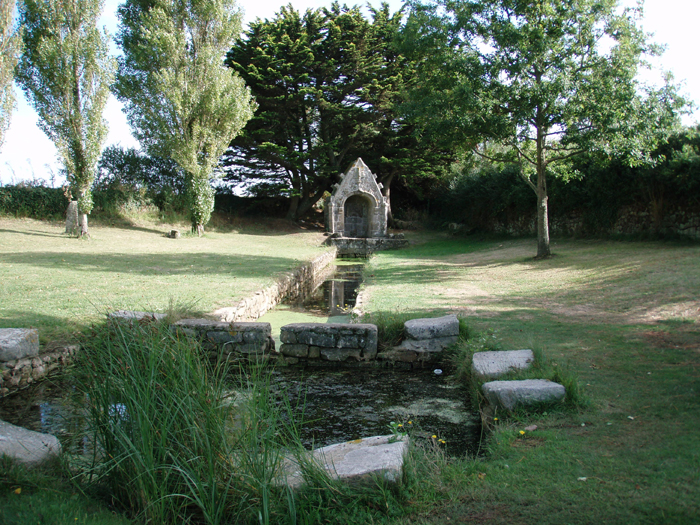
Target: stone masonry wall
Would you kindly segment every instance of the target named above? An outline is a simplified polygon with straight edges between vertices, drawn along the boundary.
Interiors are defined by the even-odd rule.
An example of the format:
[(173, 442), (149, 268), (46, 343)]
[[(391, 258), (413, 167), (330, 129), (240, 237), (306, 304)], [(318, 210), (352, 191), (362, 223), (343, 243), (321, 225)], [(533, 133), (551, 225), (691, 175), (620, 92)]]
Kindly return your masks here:
[(271, 334), (271, 323), (246, 322), (232, 323), (212, 321), (205, 319), (185, 319), (175, 323), (170, 327), (175, 333), (194, 338), (200, 341), (204, 349), (209, 352), (210, 357), (215, 358), (227, 357), (233, 354), (239, 357), (256, 358), (270, 355), (275, 349), (275, 344)]
[(252, 296), (242, 300), (234, 307), (222, 308), (213, 313), (223, 322), (254, 321), (285, 299), (292, 299), (312, 292), (333, 270), (332, 263), (336, 256), (337, 250), (334, 246), (330, 249), (312, 260), (303, 264), (299, 268), (285, 274), (278, 279), (276, 283), (257, 292)]
[(378, 339), (376, 326), (369, 324), (314, 323), (296, 323), (281, 327), (281, 342), (280, 352), (287, 363), (294, 364), (304, 361), (309, 363), (326, 361), (338, 363), (348, 361), (366, 361), (375, 359), (377, 355), (377, 345)]
[(76, 345), (61, 347), (34, 357), (8, 361), (4, 362), (0, 362), (0, 397), (16, 391), (44, 378), (53, 371), (69, 363), (79, 347)]

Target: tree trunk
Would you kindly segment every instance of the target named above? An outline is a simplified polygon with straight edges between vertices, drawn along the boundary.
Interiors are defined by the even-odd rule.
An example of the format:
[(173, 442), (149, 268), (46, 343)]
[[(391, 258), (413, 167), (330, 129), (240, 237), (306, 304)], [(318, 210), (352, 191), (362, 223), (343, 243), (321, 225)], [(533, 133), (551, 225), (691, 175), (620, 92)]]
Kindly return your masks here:
[(199, 237), (203, 236), (204, 232), (204, 225), (202, 224), (197, 224), (194, 228), (195, 231), (198, 237)]
[(80, 226), (79, 231), (79, 237), (85, 237), (89, 238), (90, 237), (88, 229), (88, 215), (81, 212), (79, 215), (79, 222)]
[[(551, 255), (550, 244), (548, 214), (548, 202), (546, 178), (546, 170), (545, 149), (546, 131), (541, 124), (537, 128), (536, 160), (537, 182), (536, 194), (537, 196), (537, 233), (538, 241), (537, 258), (544, 258)], [(541, 114), (541, 110), (538, 109), (538, 122), (542, 121)]]
[(392, 211), (391, 207), (390, 190), (391, 183), (396, 173), (392, 172), (391, 174), (386, 177), (382, 179), (382, 196), (386, 197), (387, 207), (387, 225), (392, 228), (396, 226), (395, 225)]
[(300, 198), (299, 195), (295, 195), (290, 198), (290, 201), (288, 211), (286, 217), (287, 220), (296, 221), (298, 217), (297, 212), (299, 205)]

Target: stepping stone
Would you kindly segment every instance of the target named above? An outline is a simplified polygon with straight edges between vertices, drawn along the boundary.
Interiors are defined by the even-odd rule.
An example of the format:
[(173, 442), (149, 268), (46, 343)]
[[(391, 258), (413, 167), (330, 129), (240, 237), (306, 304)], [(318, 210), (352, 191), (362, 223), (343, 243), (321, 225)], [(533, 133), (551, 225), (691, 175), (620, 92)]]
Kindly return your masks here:
[(459, 335), (459, 321), (455, 314), (435, 318), (412, 319), (404, 323), (404, 331), (408, 339), (421, 340), (450, 337)]
[(529, 368), (534, 360), (534, 355), (532, 350), (526, 349), (521, 350), (477, 352), (473, 355), (472, 368), (473, 375), (480, 379), (491, 379), (499, 377), (508, 373), (514, 370), (523, 370)]
[(55, 436), (32, 431), (0, 420), (0, 456), (6, 455), (26, 465), (32, 465), (40, 463), (50, 458), (58, 455), (61, 451), (61, 446), (58, 440)]
[(0, 362), (17, 360), (28, 357), (36, 357), (39, 353), (39, 341), (38, 330), (34, 329), (16, 328), (4, 328), (0, 330)]
[[(400, 480), (405, 453), (408, 449), (408, 439), (392, 442), (393, 436), (375, 436), (324, 447), (313, 451), (312, 456), (315, 461), (334, 478), (356, 482), (370, 481), (379, 476), (390, 482), (396, 482)], [(287, 484), (292, 487), (299, 487), (303, 482), (303, 477), (297, 464), (288, 459), (285, 468), (287, 475)]]
[(482, 391), (490, 405), (503, 407), (508, 410), (512, 410), (517, 406), (524, 406), (546, 402), (555, 402), (562, 401), (566, 394), (565, 387), (558, 383), (543, 379), (529, 379), (531, 380), (509, 381), (494, 381), (486, 383), (482, 385)]
[(159, 321), (166, 318), (168, 314), (139, 311), (120, 310), (112, 312), (108, 314), (108, 318), (116, 320), (127, 321), (140, 321), (145, 320), (149, 321), (154, 320)]

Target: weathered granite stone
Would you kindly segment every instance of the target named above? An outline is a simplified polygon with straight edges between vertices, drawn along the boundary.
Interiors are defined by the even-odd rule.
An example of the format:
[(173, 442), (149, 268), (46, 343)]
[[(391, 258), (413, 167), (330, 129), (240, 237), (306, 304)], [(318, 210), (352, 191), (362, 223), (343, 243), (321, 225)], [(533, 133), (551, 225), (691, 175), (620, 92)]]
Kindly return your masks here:
[(321, 348), (320, 351), (321, 358), (327, 361), (333, 361), (340, 362), (345, 361), (349, 358), (354, 358), (359, 360), (362, 354), (362, 350), (358, 348), (353, 349), (325, 348)]
[(331, 333), (325, 333), (317, 329), (311, 329), (311, 330), (297, 333), (297, 340), (299, 343), (322, 347), (336, 347), (336, 337)]
[(521, 370), (529, 368), (534, 360), (534, 355), (532, 350), (526, 349), (521, 350), (503, 351), (478, 352), (473, 355), (472, 368), (472, 372), (475, 377), (482, 379), (491, 379), (499, 377), (508, 373), (514, 370)]
[(421, 353), (435, 353), (443, 351), (446, 348), (458, 341), (458, 336), (450, 336), (448, 337), (442, 337), (438, 338), (417, 340), (409, 339), (404, 340), (400, 345), (394, 348), (402, 350), (409, 350)]
[(228, 343), (239, 343), (243, 342), (243, 332), (221, 331), (207, 331), (206, 334), (206, 339), (214, 343), (222, 345)]
[(123, 321), (154, 321), (152, 320), (158, 321), (166, 318), (167, 314), (160, 313), (137, 311), (121, 310), (108, 313), (108, 319)]
[(280, 339), (282, 343), (290, 344), (294, 344), (297, 343), (296, 333), (292, 331), (288, 330), (282, 330), (280, 334)]
[[(311, 459), (328, 472), (332, 477), (356, 483), (373, 482), (378, 477), (391, 482), (400, 482), (404, 458), (408, 448), (408, 439), (393, 441), (393, 436), (375, 436), (328, 446), (314, 450)], [(303, 482), (302, 474), (297, 462), (289, 459), (285, 462), (286, 482), (289, 486), (296, 488), (300, 486)]]
[(409, 363), (416, 362), (418, 359), (418, 352), (411, 350), (405, 350), (398, 347), (395, 347), (390, 350), (377, 355), (381, 359), (391, 361), (395, 361)]
[(309, 346), (301, 344), (282, 344), (280, 348), (280, 353), (286, 356), (297, 357), (307, 357), (309, 353)]
[(450, 337), (459, 335), (459, 320), (455, 315), (451, 314), (446, 316), (435, 318), (412, 319), (404, 322), (404, 330), (407, 338), (417, 340), (423, 340)]
[(364, 345), (360, 345), (360, 341), (357, 336), (341, 335), (337, 342), (337, 348), (357, 348)]
[(531, 380), (509, 381), (494, 381), (486, 383), (482, 385), (482, 391), (490, 405), (503, 407), (508, 410), (512, 410), (517, 406), (525, 406), (539, 403), (550, 402), (555, 402), (563, 400), (566, 394), (565, 387), (558, 383), (543, 379), (529, 379)]
[(321, 349), (317, 346), (310, 346), (309, 349), (308, 358), (311, 359), (319, 359), (320, 357), (320, 353)]
[(37, 329), (13, 328), (4, 328), (0, 330), (0, 361), (10, 361), (38, 355), (39, 351), (39, 338)]
[(31, 465), (40, 463), (50, 458), (58, 455), (61, 451), (61, 446), (58, 440), (55, 436), (32, 431), (0, 420), (0, 456), (6, 455), (24, 464)]

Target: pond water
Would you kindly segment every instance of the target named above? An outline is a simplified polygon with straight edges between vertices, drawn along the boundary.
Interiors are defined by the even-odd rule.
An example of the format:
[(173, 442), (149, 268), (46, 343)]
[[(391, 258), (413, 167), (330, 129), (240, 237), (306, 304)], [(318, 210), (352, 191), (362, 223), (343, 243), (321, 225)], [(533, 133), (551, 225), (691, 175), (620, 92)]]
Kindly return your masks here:
[[(286, 396), (291, 406), (298, 407), (295, 417), (304, 421), (300, 431), (302, 440), (308, 448), (322, 446), (375, 435), (389, 434), (389, 423), (401, 423), (412, 430), (413, 438), (431, 440), (434, 434), (445, 441), (446, 452), (452, 455), (476, 452), (479, 441), (480, 417), (469, 409), (468, 393), (450, 382), (449, 373), (436, 374), (433, 369), (407, 370), (388, 368), (358, 368), (278, 367), (273, 370), (271, 384), (279, 397)], [(56, 435), (69, 453), (88, 453), (90, 444), (86, 432), (85, 404), (67, 375), (47, 379), (16, 394), (0, 399), (0, 419), (34, 430)], [(341, 261), (338, 265), (338, 271), (301, 304), (280, 305), (259, 320), (271, 323), (279, 345), (279, 327), (294, 322), (348, 322), (361, 280), (362, 261)]]

